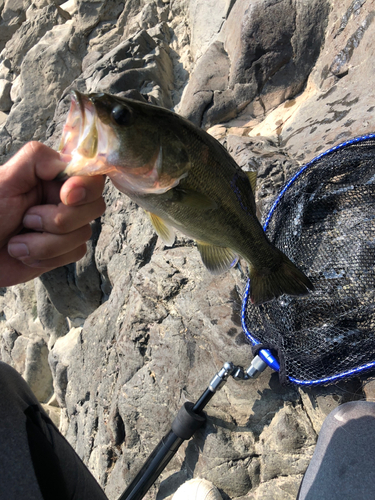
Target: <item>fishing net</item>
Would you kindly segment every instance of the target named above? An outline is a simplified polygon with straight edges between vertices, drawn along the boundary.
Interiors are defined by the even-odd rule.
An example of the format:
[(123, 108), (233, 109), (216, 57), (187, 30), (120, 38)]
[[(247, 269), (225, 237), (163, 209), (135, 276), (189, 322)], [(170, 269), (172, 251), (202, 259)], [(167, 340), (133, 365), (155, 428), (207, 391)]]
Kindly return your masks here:
[(307, 275), (314, 285), (316, 290), (303, 297), (282, 296), (260, 306), (253, 306), (248, 299), (250, 282), (245, 292), (242, 313), (244, 331), (253, 344), (269, 350), (279, 362), (282, 380), (306, 385), (323, 383), (327, 384), (375, 367), (375, 134), (348, 141), (320, 155), (304, 166), (288, 183), (277, 198), (263, 226), (270, 240), (280, 249)]

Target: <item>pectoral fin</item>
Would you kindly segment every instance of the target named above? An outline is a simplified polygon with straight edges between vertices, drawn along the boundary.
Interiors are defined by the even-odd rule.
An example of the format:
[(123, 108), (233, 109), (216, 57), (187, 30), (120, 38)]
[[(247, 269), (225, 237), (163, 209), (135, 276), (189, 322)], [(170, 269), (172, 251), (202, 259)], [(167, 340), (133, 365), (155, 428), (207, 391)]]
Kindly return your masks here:
[(150, 218), (152, 224), (155, 230), (160, 237), (167, 246), (172, 246), (175, 240), (175, 235), (174, 231), (171, 227), (167, 225), (163, 219), (156, 215), (150, 212), (146, 211)]
[(202, 242), (197, 242), (197, 247), (200, 253), (202, 260), (204, 264), (211, 273), (216, 274), (220, 274), (226, 271), (232, 267), (237, 263), (238, 259), (238, 255), (230, 249), (225, 247), (221, 247), (215, 246)]
[(246, 174), (250, 182), (251, 188), (254, 195), (255, 196), (256, 185), (257, 177), (257, 172), (255, 171), (247, 171)]

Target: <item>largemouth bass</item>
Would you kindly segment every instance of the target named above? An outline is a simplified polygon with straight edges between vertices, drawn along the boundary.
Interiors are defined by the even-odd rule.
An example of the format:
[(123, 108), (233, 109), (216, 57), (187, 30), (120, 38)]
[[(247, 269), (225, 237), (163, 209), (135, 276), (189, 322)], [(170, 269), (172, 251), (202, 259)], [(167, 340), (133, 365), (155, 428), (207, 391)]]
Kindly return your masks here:
[(156, 231), (166, 244), (174, 244), (174, 228), (195, 240), (203, 262), (210, 272), (219, 273), (226, 271), (242, 256), (249, 264), (251, 302), (260, 304), (283, 294), (302, 295), (313, 289), (311, 282), (289, 259), (268, 240), (257, 217), (254, 193), (254, 174), (247, 175), (236, 163), (222, 145), (207, 133), (180, 116), (168, 110), (134, 100), (101, 93), (86, 95), (74, 91), (70, 110), (64, 128), (59, 151), (71, 155), (71, 160), (62, 176), (107, 174), (117, 188), (146, 210)]

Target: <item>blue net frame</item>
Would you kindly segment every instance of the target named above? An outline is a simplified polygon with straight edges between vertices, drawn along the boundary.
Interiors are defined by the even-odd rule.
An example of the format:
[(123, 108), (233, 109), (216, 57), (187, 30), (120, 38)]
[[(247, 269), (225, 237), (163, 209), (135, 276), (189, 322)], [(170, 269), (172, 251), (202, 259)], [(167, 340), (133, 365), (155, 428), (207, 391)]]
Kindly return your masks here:
[[(268, 235), (268, 230), (271, 222), (275, 214), (284, 200), (285, 195), (300, 177), (312, 167), (316, 165), (319, 161), (335, 153), (346, 149), (353, 146), (365, 144), (375, 140), (375, 133), (369, 134), (354, 138), (339, 144), (323, 152), (301, 167), (299, 171), (293, 175), (281, 191), (274, 202), (267, 216), (263, 225), (264, 230)], [(375, 354), (374, 361), (364, 363), (349, 369), (343, 370), (337, 373), (326, 376), (316, 378), (308, 379), (291, 376), (287, 374), (285, 380), (301, 386), (327, 385), (337, 382), (342, 379), (355, 376), (372, 369), (375, 369)], [(249, 303), (250, 281), (248, 279), (243, 297), (241, 315), (242, 327), (247, 339), (251, 342), (254, 347), (261, 347), (265, 344), (267, 347), (267, 341), (261, 340), (248, 328), (248, 309), (256, 307)], [(261, 348), (256, 350), (259, 356), (275, 371), (280, 371), (280, 361), (274, 350), (266, 348)], [(374, 151), (374, 163), (375, 161), (375, 149)]]

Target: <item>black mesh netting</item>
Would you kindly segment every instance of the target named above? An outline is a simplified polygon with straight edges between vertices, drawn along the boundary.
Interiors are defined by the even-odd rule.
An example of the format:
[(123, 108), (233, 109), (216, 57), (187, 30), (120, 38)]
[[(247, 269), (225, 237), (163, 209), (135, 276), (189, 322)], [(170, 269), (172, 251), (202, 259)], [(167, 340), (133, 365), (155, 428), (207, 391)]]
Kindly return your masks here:
[(305, 272), (314, 285), (315, 291), (303, 297), (284, 296), (260, 306), (253, 306), (245, 299), (243, 310), (243, 319), (246, 333), (256, 341), (274, 347), (287, 378), (295, 382), (327, 383), (371, 366), (375, 361), (375, 269), (375, 139), (360, 138), (327, 153), (307, 164), (298, 176), (283, 191), (276, 202), (266, 232), (271, 241)]

